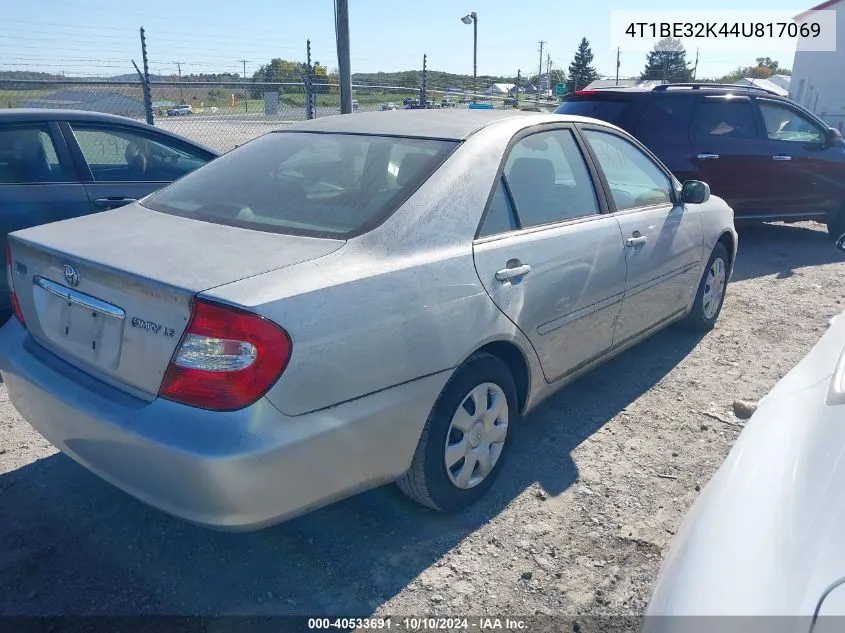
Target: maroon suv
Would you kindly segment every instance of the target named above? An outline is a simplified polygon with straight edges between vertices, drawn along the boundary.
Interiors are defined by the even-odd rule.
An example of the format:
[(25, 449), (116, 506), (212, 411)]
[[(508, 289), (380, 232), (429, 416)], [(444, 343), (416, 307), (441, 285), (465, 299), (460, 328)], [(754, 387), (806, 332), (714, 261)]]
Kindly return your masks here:
[(703, 180), (709, 184), (713, 193), (727, 201), (734, 208), (737, 224), (747, 221), (786, 221), (816, 220), (827, 224), (829, 233), (837, 237), (845, 232), (845, 144), (840, 133), (813, 114), (789, 100), (765, 89), (734, 85), (702, 84), (666, 84), (650, 88), (607, 88), (577, 91), (566, 96), (555, 112), (597, 118), (621, 127), (635, 136), (657, 155), (675, 174), (680, 181)]

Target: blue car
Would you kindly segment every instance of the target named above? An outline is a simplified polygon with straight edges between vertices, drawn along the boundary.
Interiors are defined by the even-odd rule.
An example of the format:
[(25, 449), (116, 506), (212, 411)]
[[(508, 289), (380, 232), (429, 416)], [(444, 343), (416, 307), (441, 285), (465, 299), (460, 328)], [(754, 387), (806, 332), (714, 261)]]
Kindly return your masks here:
[[(0, 110), (0, 238), (5, 251), (8, 232), (123, 206), (147, 195), (214, 159), (219, 153), (179, 136), (131, 119), (99, 113), (67, 110), (23, 109)], [(4, 322), (11, 311), (6, 275), (2, 275), (0, 285), (0, 322)]]

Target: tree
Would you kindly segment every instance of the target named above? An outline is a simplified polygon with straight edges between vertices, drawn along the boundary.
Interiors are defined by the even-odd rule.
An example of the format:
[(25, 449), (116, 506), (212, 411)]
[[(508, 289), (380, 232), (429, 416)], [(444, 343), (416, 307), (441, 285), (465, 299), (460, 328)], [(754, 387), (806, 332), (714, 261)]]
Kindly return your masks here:
[(269, 83), (276, 82), (291, 82), (299, 80), (298, 69), (299, 63), (290, 61), (279, 58), (274, 58), (267, 64), (261, 66), (253, 75), (253, 82), (265, 82)]
[(778, 62), (768, 57), (756, 58), (756, 66), (740, 67), (716, 80), (719, 83), (733, 83), (742, 78), (766, 79), (770, 77), (774, 74), (785, 75), (791, 75), (791, 70), (780, 67)]
[(655, 45), (654, 50), (648, 53), (646, 66), (640, 78), (644, 80), (662, 80), (668, 82), (688, 82), (693, 80), (693, 72), (686, 59), (686, 52), (680, 40), (668, 37), (661, 40)]
[[(566, 79), (566, 76), (563, 70), (564, 69), (552, 68), (549, 74), (550, 89), (554, 90), (554, 86), (558, 83), (565, 83)], [(541, 76), (535, 74), (528, 78), (528, 84), (538, 87), (540, 86)], [(513, 81), (509, 81), (509, 83), (517, 83), (516, 79), (513, 79)]]
[(570, 90), (579, 90), (600, 77), (595, 68), (591, 65), (594, 58), (589, 42), (586, 38), (583, 37), (577, 49), (573, 60), (569, 66), (568, 75), (574, 83)]
[(760, 67), (765, 67), (771, 70), (771, 74), (777, 74), (779, 67), (779, 63), (773, 60), (769, 57), (760, 57), (756, 58), (757, 66)]

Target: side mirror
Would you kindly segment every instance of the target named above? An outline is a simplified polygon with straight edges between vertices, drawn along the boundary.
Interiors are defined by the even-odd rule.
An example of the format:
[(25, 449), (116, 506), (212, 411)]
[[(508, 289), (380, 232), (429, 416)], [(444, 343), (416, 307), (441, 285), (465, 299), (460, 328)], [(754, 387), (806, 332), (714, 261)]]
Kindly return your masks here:
[(842, 135), (837, 128), (831, 127), (827, 129), (826, 140), (826, 145), (831, 146), (838, 144), (842, 139)]
[(839, 236), (839, 237), (836, 241), (836, 248), (841, 249), (839, 250), (845, 251), (845, 234), (843, 234)]
[(680, 201), (684, 204), (701, 204), (708, 201), (710, 197), (710, 189), (709, 185), (701, 181), (694, 180), (690, 180), (683, 183), (680, 197)]

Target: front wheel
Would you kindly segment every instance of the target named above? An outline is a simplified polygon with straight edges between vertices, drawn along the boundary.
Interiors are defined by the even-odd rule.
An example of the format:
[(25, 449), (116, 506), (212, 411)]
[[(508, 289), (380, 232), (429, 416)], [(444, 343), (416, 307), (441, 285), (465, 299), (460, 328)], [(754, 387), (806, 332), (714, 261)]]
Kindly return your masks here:
[(502, 468), (511, 442), (512, 427), (518, 416), (516, 389), (514, 380), (506, 364), (497, 357), (480, 352), (472, 357), (458, 369), (443, 389), (428, 418), (409, 470), (397, 484), (406, 495), (424, 505), (442, 511), (455, 511), (471, 505), (483, 496), (492, 485)]
[(725, 298), (728, 281), (729, 259), (727, 251), (722, 243), (718, 243), (713, 250), (698, 288), (692, 309), (686, 320), (687, 325), (697, 330), (708, 331), (713, 328), (720, 314)]

